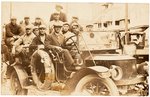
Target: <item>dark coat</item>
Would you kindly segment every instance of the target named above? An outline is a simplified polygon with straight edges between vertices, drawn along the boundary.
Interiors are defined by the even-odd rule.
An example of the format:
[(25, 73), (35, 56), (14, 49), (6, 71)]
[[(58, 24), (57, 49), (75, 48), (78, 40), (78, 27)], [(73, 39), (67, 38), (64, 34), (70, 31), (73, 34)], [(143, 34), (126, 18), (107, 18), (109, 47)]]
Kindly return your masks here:
[(37, 50), (39, 44), (40, 45), (45, 45), (45, 43), (48, 39), (48, 34), (47, 36), (46, 34), (44, 43), (42, 42), (40, 36), (36, 36), (33, 40), (29, 47), (30, 51), (32, 51), (32, 52), (36, 50)]
[[(60, 16), (59, 20), (63, 22), (67, 22), (67, 18), (65, 13), (61, 12), (60, 11)], [(54, 19), (54, 14), (55, 13), (51, 14), (50, 21), (53, 21)]]
[(13, 37), (15, 35), (21, 35), (19, 36), (23, 35), (23, 31), (21, 27), (22, 26), (20, 26), (16, 24), (17, 25), (12, 25), (12, 23), (8, 23), (10, 24), (7, 24), (5, 28), (6, 30), (6, 37)]
[(40, 45), (44, 45), (45, 46), (45, 50), (49, 50), (53, 48), (55, 48), (55, 46), (65, 47), (64, 46), (65, 40), (65, 36), (64, 38), (63, 34), (60, 34), (59, 39), (57, 37), (53, 32), (52, 34), (48, 35), (45, 36), (45, 40), (44, 43), (42, 42), (40, 36), (35, 37), (29, 47), (30, 51), (33, 52), (36, 50), (37, 50), (39, 44)]
[(54, 46), (58, 46), (63, 48), (65, 45), (65, 36), (62, 34), (59, 35), (59, 39), (55, 34), (56, 33), (53, 33), (49, 35), (47, 41), (45, 41), (45, 47), (46, 49), (50, 49), (54, 47)]

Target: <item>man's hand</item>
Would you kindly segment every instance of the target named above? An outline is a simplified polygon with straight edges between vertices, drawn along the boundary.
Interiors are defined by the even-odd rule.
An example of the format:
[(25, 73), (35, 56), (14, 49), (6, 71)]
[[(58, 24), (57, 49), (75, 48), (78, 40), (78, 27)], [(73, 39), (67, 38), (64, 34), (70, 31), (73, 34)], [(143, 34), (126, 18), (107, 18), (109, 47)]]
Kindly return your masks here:
[(15, 46), (13, 46), (12, 51), (13, 52), (11, 52), (14, 57), (15, 53)]
[(23, 45), (23, 48), (28, 48), (29, 46), (29, 44), (25, 44), (27, 45)]
[(44, 45), (38, 45), (38, 49), (44, 49)]
[(15, 39), (17, 39), (21, 36), (17, 35), (14, 35), (13, 38)]
[(61, 47), (57, 46), (55, 46), (55, 49), (59, 52), (61, 52), (63, 49)]

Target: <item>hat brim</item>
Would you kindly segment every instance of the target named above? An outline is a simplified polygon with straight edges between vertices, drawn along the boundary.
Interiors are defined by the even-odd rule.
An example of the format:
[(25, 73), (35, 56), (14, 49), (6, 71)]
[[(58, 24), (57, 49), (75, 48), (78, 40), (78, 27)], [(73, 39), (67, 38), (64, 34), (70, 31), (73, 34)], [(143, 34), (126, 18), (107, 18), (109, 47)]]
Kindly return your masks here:
[(56, 5), (56, 7), (63, 9), (63, 7), (59, 5)]
[(54, 13), (54, 15), (59, 15), (59, 13)]
[(55, 27), (59, 27), (59, 28), (63, 26), (53, 26)]
[(12, 18), (14, 19), (10, 19), (13, 20), (18, 20), (16, 18)]
[(23, 19), (31, 19), (27, 17), (25, 18)]
[(88, 25), (85, 27), (93, 27), (93, 25)]
[(63, 24), (63, 26), (66, 25), (71, 26), (67, 23), (65, 24)]
[(31, 28), (24, 28), (27, 29), (33, 29)]
[(42, 28), (47, 29), (45, 27), (39, 27), (40, 30)]

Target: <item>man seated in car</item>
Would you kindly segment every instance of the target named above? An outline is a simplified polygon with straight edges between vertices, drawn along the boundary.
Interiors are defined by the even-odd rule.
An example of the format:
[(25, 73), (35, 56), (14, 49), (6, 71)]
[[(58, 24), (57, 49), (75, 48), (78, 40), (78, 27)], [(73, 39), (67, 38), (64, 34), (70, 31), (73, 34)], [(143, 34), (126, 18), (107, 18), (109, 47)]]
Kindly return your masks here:
[(56, 49), (58, 53), (59, 52), (63, 53), (66, 61), (66, 65), (65, 63), (67, 69), (72, 71), (73, 70), (77, 70), (81, 68), (78, 66), (75, 67), (76, 64), (75, 64), (73, 59), (68, 50), (66, 49), (62, 49), (63, 46), (64, 48), (65, 36), (64, 38), (63, 34), (60, 33), (62, 25), (58, 24), (57, 24), (55, 25), (54, 26), (54, 32), (49, 35), (46, 34), (46, 26), (42, 25), (39, 28), (39, 35), (33, 39), (33, 40), (29, 48), (31, 52), (33, 52), (38, 49), (44, 49), (48, 51), (52, 49)]
[(64, 46), (65, 42), (65, 37), (61, 32), (62, 25), (59, 23), (58, 23), (53, 25), (54, 27), (54, 32), (49, 35), (47, 41), (45, 43), (45, 49), (49, 50), (52, 49), (56, 49), (56, 51), (62, 53), (64, 56), (64, 62), (66, 63), (64, 63), (67, 70), (73, 71), (78, 70), (82, 67), (75, 63), (75, 62), (72, 57), (70, 53), (66, 48), (65, 50), (65, 44)]
[(45, 41), (47, 40), (48, 36), (46, 33), (46, 26), (44, 25), (40, 25), (39, 28), (39, 33), (33, 40), (29, 47), (30, 52), (32, 52), (32, 53), (36, 50), (42, 48), (44, 49)]
[[(81, 63), (81, 58), (80, 53), (78, 49), (77, 42), (77, 35), (74, 33), (69, 31), (69, 25), (70, 27), (69, 23), (65, 22), (62, 27), (62, 32), (65, 37), (65, 42), (66, 40), (65, 45), (66, 47), (64, 48), (67, 48), (72, 56), (75, 61), (76, 59), (76, 63)], [(74, 26), (73, 24), (72, 26)]]
[(10, 48), (8, 49), (12, 48), (12, 45), (16, 39), (17, 40), (22, 34), (23, 36), (23, 31), (21, 27), (21, 25), (20, 27), (17, 23), (17, 18), (13, 17), (11, 17), (10, 22), (10, 23), (5, 26), (6, 34), (6, 45)]
[(60, 14), (58, 12), (54, 12), (53, 17), (54, 18), (51, 22), (50, 20), (49, 27), (49, 33), (50, 33), (54, 32), (54, 28), (53, 25), (57, 23), (59, 23), (63, 24), (63, 22), (58, 18), (60, 18)]
[(31, 30), (32, 26), (31, 25), (27, 25), (29, 26), (26, 26), (25, 31), (26, 29), (26, 33), (20, 37), (17, 41), (14, 42), (12, 50), (12, 54), (15, 55), (15, 59), (14, 66), (16, 64), (20, 64), (21, 62), (20, 61), (20, 57), (22, 61), (24, 61), (23, 57), (24, 59), (27, 54), (28, 52), (29, 54), (29, 46), (34, 38), (35, 36), (32, 32), (32, 28)]

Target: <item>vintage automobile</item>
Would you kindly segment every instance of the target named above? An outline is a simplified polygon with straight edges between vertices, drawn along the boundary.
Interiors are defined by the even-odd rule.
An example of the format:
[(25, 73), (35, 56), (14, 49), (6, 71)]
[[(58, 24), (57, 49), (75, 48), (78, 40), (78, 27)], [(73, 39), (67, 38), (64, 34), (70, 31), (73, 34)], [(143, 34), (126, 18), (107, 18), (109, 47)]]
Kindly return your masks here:
[(25, 60), (19, 65), (14, 65), (10, 67), (8, 74), (11, 80), (11, 90), (14, 95), (27, 95), (28, 89), (32, 86), (36, 86), (39, 90), (43, 91), (52, 90), (56, 91), (60, 91), (62, 95), (113, 95), (113, 96), (134, 94), (141, 95), (148, 95), (148, 88), (147, 75), (148, 77), (147, 66), (148, 66), (147, 62), (142, 62), (138, 64), (136, 62), (136, 58), (132, 56), (123, 54), (119, 54), (115, 49), (119, 49), (120, 42), (118, 38), (118, 32), (112, 31), (94, 31), (90, 32), (83, 32), (77, 35), (77, 43), (71, 39), (75, 36), (69, 38), (68, 40), (72, 40), (72, 45), (75, 46), (79, 53), (82, 57), (83, 61), (83, 68), (77, 71), (69, 71), (65, 68), (62, 55), (55, 51), (51, 51), (45, 52), (47, 51), (39, 49), (35, 51), (32, 55), (27, 61)]

